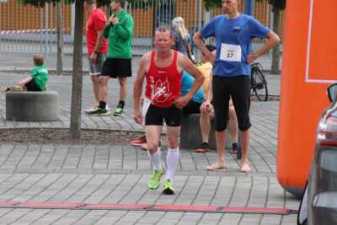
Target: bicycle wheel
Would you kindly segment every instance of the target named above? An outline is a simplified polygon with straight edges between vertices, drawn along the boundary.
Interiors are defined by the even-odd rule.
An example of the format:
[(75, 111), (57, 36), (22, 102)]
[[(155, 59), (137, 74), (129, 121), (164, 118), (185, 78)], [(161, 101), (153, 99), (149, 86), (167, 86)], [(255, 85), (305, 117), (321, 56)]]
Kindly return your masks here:
[(261, 68), (255, 67), (252, 68), (251, 79), (251, 88), (255, 95), (259, 101), (268, 101), (268, 91), (267, 82), (264, 76), (264, 75), (260, 69)]

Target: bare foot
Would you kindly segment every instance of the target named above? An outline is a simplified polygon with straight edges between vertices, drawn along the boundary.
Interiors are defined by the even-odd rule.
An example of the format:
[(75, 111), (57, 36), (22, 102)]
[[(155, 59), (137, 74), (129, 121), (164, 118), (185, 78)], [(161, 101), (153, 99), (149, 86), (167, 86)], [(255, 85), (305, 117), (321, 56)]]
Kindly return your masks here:
[(225, 169), (224, 162), (218, 162), (218, 161), (214, 163), (208, 166), (207, 165), (207, 170), (212, 171), (216, 170)]
[(247, 173), (251, 171), (251, 168), (248, 162), (249, 161), (244, 161), (246, 162), (241, 163), (240, 170), (242, 172)]
[(146, 138), (145, 136), (141, 136), (139, 137), (138, 137), (134, 139), (132, 139), (129, 143), (134, 146), (140, 146), (145, 143), (146, 143)]

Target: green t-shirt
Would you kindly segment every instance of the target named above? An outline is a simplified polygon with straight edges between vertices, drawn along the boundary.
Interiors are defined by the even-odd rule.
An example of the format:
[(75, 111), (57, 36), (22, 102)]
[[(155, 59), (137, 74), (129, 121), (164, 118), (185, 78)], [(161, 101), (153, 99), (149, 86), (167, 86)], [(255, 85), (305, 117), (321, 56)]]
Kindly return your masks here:
[(108, 38), (109, 44), (108, 54), (107, 58), (123, 58), (130, 59), (132, 56), (132, 38), (134, 26), (134, 22), (132, 16), (128, 14), (125, 10), (121, 10), (116, 15), (119, 21), (117, 24), (113, 25), (111, 24), (105, 27), (104, 33), (104, 37)]
[(41, 90), (45, 90), (46, 88), (46, 84), (48, 80), (48, 72), (47, 68), (43, 65), (39, 66), (35, 66), (32, 70), (31, 75), (32, 73), (32, 78), (34, 82)]

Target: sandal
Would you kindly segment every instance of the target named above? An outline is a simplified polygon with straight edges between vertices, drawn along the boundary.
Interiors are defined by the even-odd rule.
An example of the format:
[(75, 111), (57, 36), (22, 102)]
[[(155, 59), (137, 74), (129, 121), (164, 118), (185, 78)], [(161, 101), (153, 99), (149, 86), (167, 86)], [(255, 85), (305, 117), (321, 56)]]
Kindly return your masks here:
[(197, 147), (193, 149), (194, 152), (199, 153), (204, 153), (208, 152), (209, 147), (210, 148), (208, 143), (205, 142), (201, 144)]
[(142, 149), (140, 150), (147, 151), (147, 143), (145, 143), (147, 142), (143, 143), (140, 145), (138, 146)]
[(207, 165), (207, 170), (212, 171), (216, 170), (225, 169), (224, 163), (223, 163), (216, 162), (212, 164), (208, 166)]
[(145, 143), (146, 143), (146, 139), (145, 135), (143, 136), (141, 136), (131, 140), (129, 143), (134, 146), (139, 146)]

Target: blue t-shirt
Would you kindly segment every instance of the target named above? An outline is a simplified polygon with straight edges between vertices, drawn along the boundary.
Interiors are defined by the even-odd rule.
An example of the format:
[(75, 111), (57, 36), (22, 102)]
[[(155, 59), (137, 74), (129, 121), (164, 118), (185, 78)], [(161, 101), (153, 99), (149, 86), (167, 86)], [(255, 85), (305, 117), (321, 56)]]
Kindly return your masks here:
[(252, 39), (256, 37), (259, 38), (265, 38), (270, 30), (264, 26), (252, 16), (242, 14), (235, 18), (231, 19), (223, 15), (215, 17), (201, 30), (202, 38), (215, 37), (216, 45), (216, 58), (212, 73), (216, 76), (229, 77), (243, 75), (250, 75), (250, 66), (247, 62), (247, 57), (250, 52), (250, 44)]
[[(183, 71), (183, 74), (181, 80), (181, 95), (185, 95), (190, 91), (193, 84), (195, 80), (194, 77), (187, 72), (185, 71)], [(201, 104), (204, 100), (204, 92), (202, 88), (200, 88), (194, 95), (192, 98), (193, 101)]]

